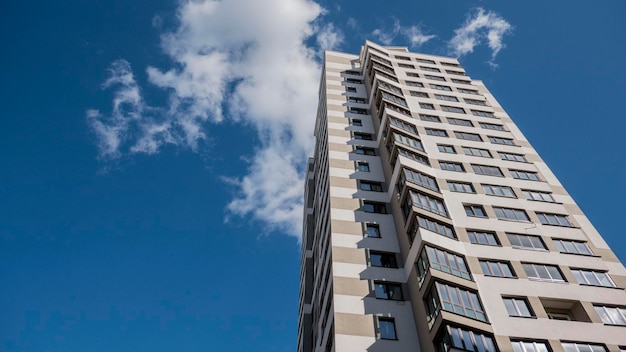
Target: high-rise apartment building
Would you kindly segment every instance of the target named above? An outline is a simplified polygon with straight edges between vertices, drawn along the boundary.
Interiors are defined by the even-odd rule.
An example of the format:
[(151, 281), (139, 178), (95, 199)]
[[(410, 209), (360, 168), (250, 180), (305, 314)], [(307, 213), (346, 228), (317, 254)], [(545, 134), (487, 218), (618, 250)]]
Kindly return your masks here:
[(407, 48), (383, 47), (366, 41), (359, 56), (336, 52), (326, 52), (321, 80), (315, 134), (317, 141), (314, 157), (309, 160), (305, 200), (298, 338), (298, 351), (377, 352), (381, 351), (574, 352), (626, 351), (626, 270), (547, 166), (481, 81), (470, 79), (456, 59), (408, 52)]

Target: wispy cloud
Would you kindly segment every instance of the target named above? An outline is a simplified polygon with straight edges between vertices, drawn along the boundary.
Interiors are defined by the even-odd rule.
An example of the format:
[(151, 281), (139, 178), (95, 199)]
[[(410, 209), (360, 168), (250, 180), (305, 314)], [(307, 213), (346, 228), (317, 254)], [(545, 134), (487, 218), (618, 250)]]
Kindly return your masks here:
[(399, 35), (404, 37), (404, 38), (409, 44), (410, 48), (417, 48), (419, 47), (428, 41), (436, 37), (435, 35), (428, 35), (424, 33), (420, 27), (416, 25), (410, 26), (402, 26), (399, 20), (393, 17), (393, 27), (390, 29), (383, 29), (377, 28), (372, 33), (373, 36), (384, 45), (393, 45)]
[(101, 157), (112, 160), (135, 153), (157, 153), (166, 144), (197, 150), (210, 135), (210, 125), (217, 123), (242, 123), (256, 128), (261, 143), (249, 161), (249, 170), (244, 174), (227, 179), (238, 190), (227, 208), (235, 216), (250, 216), (265, 223), (271, 229), (277, 229), (298, 237), (301, 224), (304, 165), (314, 146), (313, 131), (319, 75), (318, 50), (336, 48), (343, 40), (342, 33), (330, 24), (324, 24), (320, 19), (324, 11), (316, 2), (309, 0), (274, 0), (270, 1), (246, 0), (196, 0), (183, 2), (178, 9), (179, 24), (175, 30), (162, 35), (161, 47), (172, 62), (172, 68), (147, 67), (149, 83), (164, 90), (169, 96), (167, 106), (150, 107), (145, 103), (128, 62), (121, 60), (112, 64), (109, 78), (103, 88), (116, 89), (112, 108), (109, 114), (93, 109), (87, 111), (87, 121), (97, 137)]
[(454, 31), (455, 35), (448, 43), (450, 54), (459, 57), (472, 53), (475, 47), (486, 42), (491, 50), (491, 58), (489, 62), (491, 65), (495, 66), (494, 60), (499, 51), (504, 48), (503, 37), (511, 33), (513, 29), (512, 25), (499, 15), (491, 11), (486, 11), (481, 7), (469, 13), (463, 25)]

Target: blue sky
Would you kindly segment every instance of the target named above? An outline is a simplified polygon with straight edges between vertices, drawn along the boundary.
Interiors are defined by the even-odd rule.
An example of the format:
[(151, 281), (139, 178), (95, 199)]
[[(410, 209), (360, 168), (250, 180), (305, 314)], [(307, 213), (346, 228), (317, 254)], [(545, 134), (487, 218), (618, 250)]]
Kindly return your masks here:
[(626, 239), (618, 222), (626, 211), (626, 164), (623, 160), (624, 113), (621, 105), (626, 89), (624, 1), (607, 1), (592, 7), (585, 1), (519, 2), (489, 1), (396, 1), (378, 2), (281, 0), (163, 1), (69, 1), (7, 2), (0, 5), (0, 30), (6, 54), (1, 56), (3, 109), (0, 142), (0, 302), (0, 351), (294, 351), (296, 338), (299, 267), (298, 229), (301, 213), (302, 168), (312, 146), (320, 52), (324, 48), (357, 53), (365, 38), (438, 55), (457, 55), (472, 78), (483, 80), (622, 260), (626, 259)]

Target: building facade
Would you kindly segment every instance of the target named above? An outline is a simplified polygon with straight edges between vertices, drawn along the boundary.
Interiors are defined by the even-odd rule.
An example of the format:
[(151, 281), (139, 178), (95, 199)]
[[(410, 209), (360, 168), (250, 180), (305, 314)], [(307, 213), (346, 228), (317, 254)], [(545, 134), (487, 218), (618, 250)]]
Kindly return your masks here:
[(626, 270), (565, 189), (481, 81), (470, 79), (456, 59), (408, 52), (407, 48), (385, 47), (367, 41), (358, 55), (326, 51), (320, 86), (314, 157), (309, 160), (305, 196), (298, 337), (298, 352), (460, 351), (571, 352), (626, 351)]

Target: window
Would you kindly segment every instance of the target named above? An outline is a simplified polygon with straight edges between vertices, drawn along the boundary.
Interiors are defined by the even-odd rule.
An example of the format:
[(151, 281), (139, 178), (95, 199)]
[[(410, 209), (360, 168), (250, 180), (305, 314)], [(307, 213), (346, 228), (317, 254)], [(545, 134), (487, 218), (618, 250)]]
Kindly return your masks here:
[(401, 175), (402, 181), (406, 180), (407, 181), (425, 188), (433, 190), (439, 192), (439, 189), (436, 181), (434, 177), (427, 175), (423, 173), (406, 168), (404, 168)]
[(504, 220), (525, 221), (530, 221), (530, 220), (527, 214), (524, 210), (520, 209), (508, 208), (494, 207), (494, 210), (498, 219)]
[(457, 88), (457, 91), (461, 93), (477, 95), (479, 95), (479, 92), (476, 90), (467, 89), (461, 88)]
[(448, 135), (446, 131), (445, 130), (437, 129), (426, 128), (425, 130), (427, 135), (443, 137), (448, 137)]
[(607, 352), (606, 348), (603, 345), (586, 343), (572, 342), (562, 342), (561, 344), (565, 352)]
[(513, 348), (513, 352), (548, 352), (550, 351), (547, 346), (546, 342), (530, 341), (511, 341), (512, 346)]
[(382, 97), (385, 99), (397, 104), (401, 105), (405, 107), (407, 106), (406, 100), (405, 99), (395, 95), (387, 93), (388, 92), (382, 91)]
[(564, 253), (576, 254), (587, 255), (593, 255), (593, 254), (585, 242), (579, 241), (568, 240), (560, 239), (553, 239), (553, 242), (559, 251), (559, 252)]
[(481, 128), (486, 129), (500, 131), (505, 131), (504, 126), (496, 124), (484, 123), (479, 123), (479, 124)]
[(414, 66), (409, 64), (399, 63), (398, 66), (404, 68), (409, 68), (413, 69), (415, 68)]
[(526, 180), (539, 181), (538, 173), (536, 172), (520, 170), (509, 170), (513, 178), (518, 179)]
[(448, 122), (449, 123), (453, 125), (465, 126), (469, 127), (473, 127), (473, 125), (471, 121), (463, 119), (451, 118), (447, 118)]
[(376, 155), (374, 148), (364, 147), (357, 146), (355, 149), (355, 153), (361, 155)]
[(416, 207), (433, 213), (441, 216), (448, 217), (448, 214), (445, 206), (443, 200), (439, 199), (423, 193), (417, 192), (411, 190), (409, 195), (412, 201), (412, 205)]
[(361, 98), (353, 97), (348, 97), (348, 102), (357, 103), (366, 103), (365, 99)]
[(413, 81), (406, 81), (406, 85), (408, 86), (417, 87), (424, 87), (424, 85), (422, 83)]
[(467, 216), (478, 217), (487, 217), (487, 216), (484, 209), (482, 205), (464, 205), (464, 209)]
[(376, 267), (394, 268), (398, 268), (395, 254), (393, 253), (374, 251), (370, 251), (370, 265)]
[(472, 114), (475, 116), (487, 117), (491, 118), (495, 118), (495, 116), (493, 112), (480, 111), (476, 110), (471, 110)]
[(401, 95), (403, 94), (401, 89), (395, 86), (390, 84), (383, 81), (378, 81), (378, 86), (391, 92)]
[(367, 237), (374, 238), (379, 238), (381, 237), (380, 228), (378, 224), (373, 224), (369, 223), (365, 225), (366, 227), (366, 229)]
[(528, 190), (522, 190), (523, 196), (524, 194), (525, 199), (530, 200), (548, 202), (555, 202), (554, 198), (552, 197), (551, 193), (547, 192)]
[(465, 102), (469, 104), (483, 106), (487, 106), (486, 102), (482, 100), (470, 99), (464, 99)]
[(468, 230), (467, 233), (471, 243), (476, 244), (496, 246), (500, 245), (497, 238), (496, 234), (494, 232), (482, 231)]
[(559, 214), (541, 213), (536, 212), (536, 214), (542, 224), (547, 225), (561, 226), (568, 227), (573, 227), (573, 224), (569, 221), (567, 216)]
[(492, 185), (482, 184), (482, 187), (485, 193), (485, 194), (489, 195), (507, 197), (513, 198), (517, 198), (512, 188), (507, 186)]
[(464, 84), (468, 84), (468, 85), (472, 83), (470, 81), (455, 79), (454, 78), (450, 80), (454, 83)]
[(485, 149), (475, 148), (466, 147), (462, 147), (463, 151), (465, 155), (482, 157), (491, 158), (491, 155), (489, 151)]
[(410, 91), (410, 95), (413, 96), (425, 98), (429, 98), (429, 95), (427, 93), (415, 91)]
[(443, 250), (429, 246), (425, 246), (418, 259), (417, 267), (418, 275), (422, 280), (424, 278), (426, 271), (429, 267), (459, 277), (469, 280), (471, 280), (471, 276), (466, 264), (462, 256)]
[(396, 59), (401, 60), (405, 60), (410, 61), (410, 57), (400, 56), (394, 56)]
[(602, 320), (605, 324), (626, 326), (626, 308), (622, 307), (616, 307), (593, 305), (596, 311)]
[(419, 215), (416, 218), (418, 226), (420, 227), (439, 234), (451, 238), (457, 238), (451, 226)]
[(350, 107), (348, 111), (349, 113), (360, 114), (367, 114), (367, 110), (365, 109), (358, 108), (352, 107)]
[[(404, 149), (402, 148), (398, 148), (398, 155), (402, 156), (420, 163), (430, 166), (430, 163), (427, 158), (423, 156)], [(395, 159), (394, 158), (393, 163), (395, 163)]]
[(445, 153), (456, 154), (456, 152), (453, 146), (449, 145), (441, 145), (439, 144), (437, 145), (439, 152)]
[(441, 121), (441, 120), (438, 116), (423, 114), (419, 114), (421, 120), (423, 121), (436, 122), (440, 123)]
[(451, 87), (443, 85), (431, 84), (429, 84), (430, 88), (432, 89), (444, 91), (452, 91)]
[(482, 321), (488, 321), (477, 294), (462, 288), (445, 284), (440, 282), (436, 282), (431, 291), (427, 300), (428, 304), (428, 309), (431, 316), (436, 316), (440, 309), (457, 314)]
[(526, 299), (520, 298), (503, 298), (503, 301), (509, 315), (517, 317), (529, 317), (533, 316), (529, 308), (529, 305)]
[(517, 277), (513, 273), (509, 262), (497, 261), (484, 260), (480, 260), (479, 262), (484, 275), (488, 276), (503, 277), (512, 278)]
[(375, 297), (379, 299), (392, 300), (400, 301), (403, 300), (402, 290), (401, 285), (396, 283), (380, 282), (375, 281), (374, 285), (375, 291)]
[(425, 109), (433, 110), (435, 109), (433, 104), (425, 103), (419, 103), (420, 108)]
[[(498, 352), (492, 337), (486, 333), (476, 332), (452, 326), (446, 326), (441, 336), (437, 341), (438, 351), (449, 351), (453, 349), (458, 349), (473, 352)], [(548, 352), (547, 350), (545, 351), (536, 351), (539, 352)]]
[(360, 189), (362, 190), (369, 191), (382, 192), (383, 190), (381, 183), (377, 182), (367, 181), (360, 181)]
[(385, 214), (386, 212), (386, 208), (385, 204), (365, 201), (363, 204), (363, 211), (370, 213), (380, 213)]
[(577, 280), (579, 284), (595, 286), (612, 287), (616, 287), (615, 283), (611, 279), (609, 275), (605, 272), (589, 270), (577, 269), (572, 269), (571, 271)]
[(555, 282), (566, 282), (557, 266), (551, 265), (540, 264), (526, 263), (521, 263), (528, 277), (532, 279)]
[(363, 172), (370, 172), (369, 162), (360, 161), (358, 162), (357, 163), (357, 170)]
[(441, 62), (440, 63), (441, 65), (455, 67), (459, 67), (459, 65), (455, 63)]
[(528, 235), (507, 233), (507, 237), (512, 246), (515, 247), (528, 249), (532, 249), (547, 250), (545, 245), (539, 236)]
[(436, 64), (435, 61), (426, 59), (419, 58), (415, 58), (416, 61), (418, 62), (431, 64), (435, 65)]
[(494, 176), (503, 176), (503, 175), (501, 171), (498, 167), (485, 165), (472, 164), (473, 171), (477, 174), (483, 175)]
[(387, 340), (397, 340), (397, 337), (395, 327), (395, 322), (393, 318), (380, 317), (378, 318), (379, 332), (379, 338)]
[(465, 74), (465, 73), (460, 71), (446, 70), (446, 73), (451, 74), (464, 76)]
[(455, 131), (454, 133), (456, 137), (456, 138), (465, 140), (476, 141), (482, 141), (482, 139), (480, 136), (480, 135), (472, 133), (462, 132)]
[(444, 77), (429, 75), (424, 75), (425, 78), (438, 81), (445, 81), (445, 78)]
[(351, 124), (354, 126), (362, 126), (362, 120), (358, 119), (351, 119)]
[(491, 143), (493, 144), (497, 144), (514, 146), (515, 144), (513, 139), (497, 137), (489, 136), (488, 138)]
[(413, 72), (406, 72), (406, 75), (409, 77), (413, 77), (418, 78), (420, 77), (417, 73)]
[(442, 72), (439, 69), (430, 67), (423, 66), (419, 66), (421, 70), (431, 72)]
[(346, 89), (347, 92), (357, 92), (357, 89), (354, 87), (347, 86)]
[(463, 108), (448, 106), (442, 105), (440, 106), (442, 111), (457, 113), (465, 114), (465, 110)]
[(498, 154), (500, 157), (500, 159), (505, 160), (519, 162), (527, 162), (527, 161), (524, 155), (516, 154), (512, 153), (498, 152)]
[(373, 138), (371, 134), (365, 133), (355, 132), (354, 135), (354, 139), (357, 140), (373, 140)]
[(390, 120), (390, 125), (401, 128), (402, 129), (409, 132), (416, 134), (417, 132), (415, 126), (396, 118), (391, 117)]
[(395, 141), (410, 147), (414, 148), (423, 152), (424, 150), (422, 143), (418, 140), (414, 138), (409, 137), (403, 134), (393, 132), (393, 136)]
[(469, 193), (476, 193), (471, 183), (458, 182), (452, 181), (448, 181), (449, 190), (454, 192)]
[(449, 162), (440, 161), (439, 163), (442, 170), (445, 170), (459, 172), (465, 172), (463, 165), (461, 163)]
[(452, 96), (445, 95), (435, 94), (435, 98), (441, 100), (454, 102), (458, 102), (458, 100), (456, 97)]

